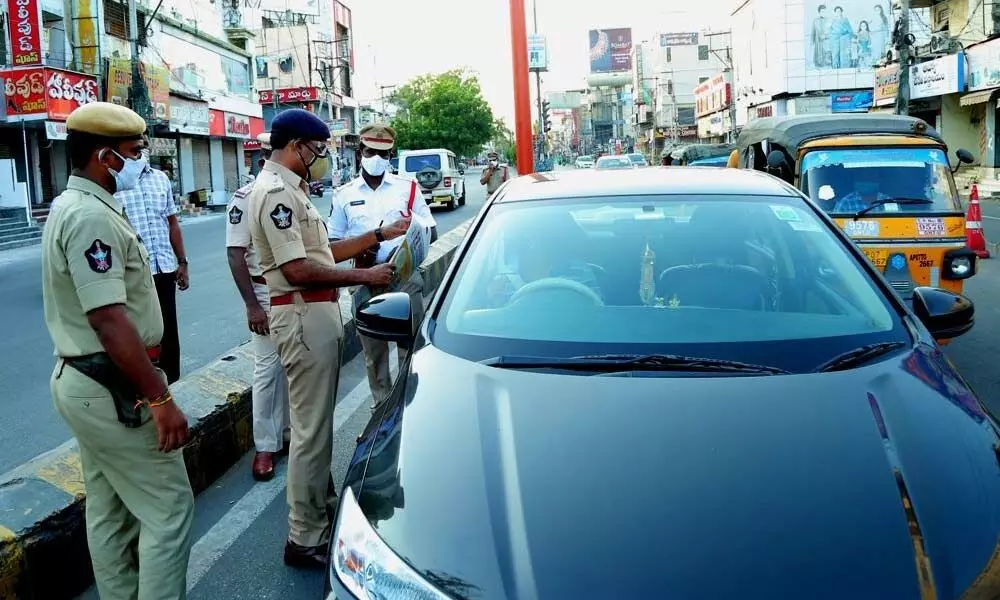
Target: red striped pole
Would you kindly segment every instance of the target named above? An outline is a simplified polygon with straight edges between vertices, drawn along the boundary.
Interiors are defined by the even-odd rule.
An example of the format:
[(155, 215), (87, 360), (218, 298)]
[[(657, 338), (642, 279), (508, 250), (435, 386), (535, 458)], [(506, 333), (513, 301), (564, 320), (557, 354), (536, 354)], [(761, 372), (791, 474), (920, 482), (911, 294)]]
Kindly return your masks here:
[(517, 169), (519, 174), (534, 173), (531, 122), (530, 95), (525, 7), (524, 0), (510, 0), (510, 17), (513, 66), (513, 83), (515, 106), (515, 130)]

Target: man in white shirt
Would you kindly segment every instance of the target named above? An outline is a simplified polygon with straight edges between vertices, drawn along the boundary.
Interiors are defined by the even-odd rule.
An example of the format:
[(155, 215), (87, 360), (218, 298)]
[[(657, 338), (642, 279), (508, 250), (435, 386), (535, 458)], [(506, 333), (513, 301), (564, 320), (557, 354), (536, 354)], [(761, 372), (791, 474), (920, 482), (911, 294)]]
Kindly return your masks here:
[[(270, 480), (274, 475), (274, 463), (276, 456), (285, 450), (286, 433), (289, 428), (288, 400), (288, 384), (284, 369), (269, 333), (268, 314), (271, 308), (268, 287), (253, 246), (248, 214), (248, 197), (254, 186), (252, 182), (235, 192), (227, 208), (226, 245), (229, 265), (235, 283), (246, 306), (248, 326), (252, 333), (252, 344), (255, 356), (252, 401), (253, 436), (256, 452), (252, 466), (252, 476), (259, 481)], [(270, 158), (270, 134), (264, 133), (257, 136), (265, 152), (265, 159)]]
[[(395, 130), (381, 123), (364, 127), (359, 134), (361, 145), (361, 175), (335, 190), (328, 226), (328, 232), (335, 258), (339, 261), (354, 258), (356, 267), (363, 268), (386, 261), (392, 252), (401, 245), (413, 219), (421, 226), (431, 241), (436, 237), (436, 223), (415, 180), (402, 178), (389, 173), (389, 157), (395, 141)], [(366, 359), (366, 367), (373, 400), (373, 409), (387, 398), (391, 387), (387, 342), (361, 336)], [(416, 272), (411, 280), (402, 284), (401, 290), (410, 293), (415, 324), (423, 318), (422, 282)], [(407, 351), (397, 347), (399, 365), (406, 359)]]

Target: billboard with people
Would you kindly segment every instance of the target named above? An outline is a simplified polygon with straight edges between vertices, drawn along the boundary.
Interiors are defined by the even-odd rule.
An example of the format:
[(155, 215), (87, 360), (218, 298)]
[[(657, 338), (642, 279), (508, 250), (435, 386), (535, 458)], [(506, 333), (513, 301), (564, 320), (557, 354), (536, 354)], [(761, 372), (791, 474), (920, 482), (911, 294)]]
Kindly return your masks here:
[(591, 73), (628, 72), (632, 70), (632, 32), (630, 28), (609, 29), (589, 30), (589, 56)]
[(891, 45), (892, 22), (889, 2), (878, 0), (805, 0), (805, 29), (806, 71), (816, 71), (846, 69), (855, 70), (871, 70), (887, 52)]

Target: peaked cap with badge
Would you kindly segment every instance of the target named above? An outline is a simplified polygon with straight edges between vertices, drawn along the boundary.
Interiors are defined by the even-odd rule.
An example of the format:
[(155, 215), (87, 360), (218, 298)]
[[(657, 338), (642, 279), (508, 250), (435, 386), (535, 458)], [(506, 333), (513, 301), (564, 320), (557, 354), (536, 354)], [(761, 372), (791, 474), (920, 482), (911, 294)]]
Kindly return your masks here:
[(146, 122), (142, 117), (127, 107), (107, 102), (92, 102), (79, 107), (70, 114), (66, 122), (67, 132), (78, 132), (92, 135), (118, 139), (140, 139), (146, 131)]
[(375, 123), (362, 128), (359, 134), (360, 141), (365, 145), (375, 150), (389, 150), (394, 147), (396, 132), (391, 126), (379, 123)]

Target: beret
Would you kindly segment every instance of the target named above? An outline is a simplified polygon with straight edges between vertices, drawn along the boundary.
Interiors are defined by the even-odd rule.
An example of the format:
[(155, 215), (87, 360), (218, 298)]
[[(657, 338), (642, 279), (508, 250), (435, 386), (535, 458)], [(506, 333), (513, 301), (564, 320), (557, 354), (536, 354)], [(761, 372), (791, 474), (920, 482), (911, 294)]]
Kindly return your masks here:
[(321, 119), (311, 112), (303, 109), (294, 108), (281, 111), (272, 119), (271, 130), (272, 135), (280, 132), (285, 139), (291, 139), (298, 138), (313, 141), (327, 141), (331, 136), (329, 128)]
[(395, 130), (389, 126), (381, 123), (377, 123), (363, 127), (359, 133), (360, 140), (364, 145), (376, 150), (389, 150), (394, 146), (396, 134)]
[(69, 116), (66, 122), (67, 130), (111, 138), (139, 138), (146, 130), (146, 123), (144, 119), (129, 108), (117, 104), (106, 102), (91, 102), (75, 109)]

